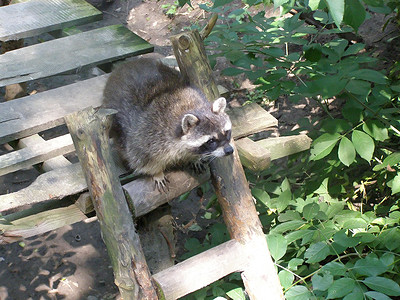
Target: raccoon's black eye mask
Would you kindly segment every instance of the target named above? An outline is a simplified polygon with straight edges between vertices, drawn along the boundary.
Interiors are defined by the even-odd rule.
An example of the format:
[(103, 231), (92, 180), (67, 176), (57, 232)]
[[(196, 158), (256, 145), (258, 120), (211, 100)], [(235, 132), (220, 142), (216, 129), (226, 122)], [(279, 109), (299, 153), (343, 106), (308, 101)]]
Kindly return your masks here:
[(227, 130), (223, 135), (222, 133), (218, 134), (218, 138), (213, 137), (211, 138), (201, 146), (199, 150), (200, 150), (201, 153), (209, 152), (213, 152), (214, 151), (220, 146), (230, 142), (231, 136), (231, 130)]

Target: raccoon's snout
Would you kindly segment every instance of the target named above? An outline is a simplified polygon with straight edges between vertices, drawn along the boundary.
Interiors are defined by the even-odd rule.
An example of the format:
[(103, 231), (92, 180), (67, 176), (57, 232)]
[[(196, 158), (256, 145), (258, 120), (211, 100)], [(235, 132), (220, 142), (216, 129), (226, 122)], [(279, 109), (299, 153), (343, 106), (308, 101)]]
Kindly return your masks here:
[(229, 144), (225, 147), (224, 146), (224, 150), (225, 156), (227, 156), (233, 153), (234, 152), (234, 148)]

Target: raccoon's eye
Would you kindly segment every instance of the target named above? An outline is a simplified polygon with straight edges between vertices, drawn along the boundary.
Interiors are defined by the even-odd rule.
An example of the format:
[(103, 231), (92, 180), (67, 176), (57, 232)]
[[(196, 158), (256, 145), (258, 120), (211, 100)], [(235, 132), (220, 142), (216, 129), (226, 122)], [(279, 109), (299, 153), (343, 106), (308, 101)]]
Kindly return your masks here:
[(209, 139), (206, 143), (208, 148), (216, 148), (217, 144), (217, 142), (215, 138), (213, 138)]
[(227, 130), (225, 133), (225, 136), (228, 141), (230, 141), (231, 137), (231, 130)]

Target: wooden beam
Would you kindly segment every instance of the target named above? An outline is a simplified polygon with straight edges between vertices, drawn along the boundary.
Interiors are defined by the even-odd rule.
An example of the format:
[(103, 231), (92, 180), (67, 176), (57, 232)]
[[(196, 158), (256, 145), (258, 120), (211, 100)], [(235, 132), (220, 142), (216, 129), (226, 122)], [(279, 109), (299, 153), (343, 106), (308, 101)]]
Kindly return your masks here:
[(65, 0), (61, 1), (55, 0), (48, 0), (44, 1), (36, 0), (31, 0), (24, 3), (18, 3), (1, 8), (0, 11), (0, 41), (4, 41), (13, 40), (30, 37), (54, 30), (58, 30), (67, 27), (75, 26), (97, 21), (102, 19), (102, 13), (94, 7), (85, 1), (81, 0)]
[[(113, 25), (96, 29), (34, 45), (8, 52), (0, 56), (0, 64), (2, 68), (0, 75), (0, 86), (5, 86), (11, 84), (42, 78), (74, 70), (106, 63), (112, 61), (136, 55), (152, 52), (154, 48), (153, 46), (121, 25)], [(42, 60), (44, 56), (47, 60)]]
[(19, 191), (12, 193), (0, 195), (0, 212), (2, 212), (45, 201), (55, 199), (61, 199), (67, 196), (81, 192), (88, 188), (83, 176), (81, 166), (77, 163), (66, 167), (58, 169), (42, 174), (29, 186)]
[(76, 205), (73, 204), (66, 207), (61, 207), (44, 211), (30, 215), (14, 220), (9, 223), (5, 222), (0, 222), (0, 245), (11, 243), (33, 236), (57, 229), (61, 227), (81, 221), (87, 218), (85, 214), (82, 213)]
[(161, 288), (164, 294), (165, 300), (174, 300), (206, 286), (227, 275), (235, 272), (239, 272), (245, 269), (248, 263), (248, 257), (242, 245), (233, 239), (227, 242), (203, 252), (180, 263), (153, 275), (153, 278)]
[(235, 141), (235, 145), (239, 153), (240, 160), (243, 166), (255, 172), (258, 172), (264, 170), (269, 167), (271, 160), (271, 155), (268, 149), (263, 148), (258, 145), (252, 140), (248, 138), (242, 138)]
[(29, 96), (13, 100), (8, 102), (0, 103), (0, 144), (32, 135), (56, 126), (64, 124), (64, 116), (69, 114), (86, 108), (90, 106), (97, 107), (101, 105), (103, 90), (107, 79), (109, 75), (103, 75), (94, 78)]
[(40, 142), (28, 147), (2, 155), (0, 158), (0, 176), (9, 173), (40, 163), (50, 158), (70, 153), (74, 151), (74, 146), (71, 138), (69, 134), (46, 141)]
[(271, 160), (274, 160), (280, 158), (309, 149), (311, 145), (312, 140), (308, 136), (304, 135), (297, 135), (293, 136), (288, 136), (272, 138), (265, 139), (255, 142), (258, 146), (269, 151), (271, 154)]
[[(59, 168), (62, 168), (71, 165), (71, 162), (63, 156), (61, 154), (60, 156), (52, 157), (44, 161), (42, 165), (41, 164), (41, 169), (46, 172)], [(18, 141), (18, 146), (17, 144), (18, 149), (21, 149), (29, 147), (34, 147), (34, 145), (45, 142), (45, 140), (37, 134), (34, 134), (34, 135), (23, 138)], [(0, 162), (2, 161), (2, 157), (0, 157)], [(71, 138), (71, 142), (72, 144), (72, 140)]]
[[(257, 214), (249, 187), (236, 150), (233, 155), (212, 161), (210, 167), (212, 180), (223, 214), (224, 219), (231, 237), (246, 246), (246, 252), (251, 258), (242, 275), (243, 282), (250, 299), (264, 300), (267, 294), (269, 299), (284, 299), (282, 289), (271, 258), (261, 224)], [(219, 96), (205, 52), (204, 45), (197, 30), (180, 34), (171, 38), (173, 47), (181, 72), (187, 76), (191, 83), (201, 89), (211, 102)]]
[(144, 256), (139, 237), (134, 226), (133, 219), (126, 201), (111, 154), (109, 143), (109, 130), (112, 124), (111, 113), (116, 113), (116, 110), (107, 110), (103, 109), (96, 111), (93, 108), (74, 113), (66, 117), (66, 122), (74, 142), (77, 154), (79, 158), (100, 225), (103, 239), (106, 245), (114, 271), (115, 283), (118, 287), (123, 299), (137, 299), (158, 300), (157, 294), (151, 280), (151, 276)]

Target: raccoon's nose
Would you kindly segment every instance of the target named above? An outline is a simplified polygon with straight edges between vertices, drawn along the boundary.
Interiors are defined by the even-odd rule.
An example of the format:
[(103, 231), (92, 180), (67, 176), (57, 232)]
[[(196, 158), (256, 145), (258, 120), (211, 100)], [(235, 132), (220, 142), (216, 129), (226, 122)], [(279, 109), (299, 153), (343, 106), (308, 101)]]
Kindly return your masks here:
[(231, 145), (227, 145), (224, 149), (224, 152), (226, 156), (232, 154), (234, 151), (233, 147)]

